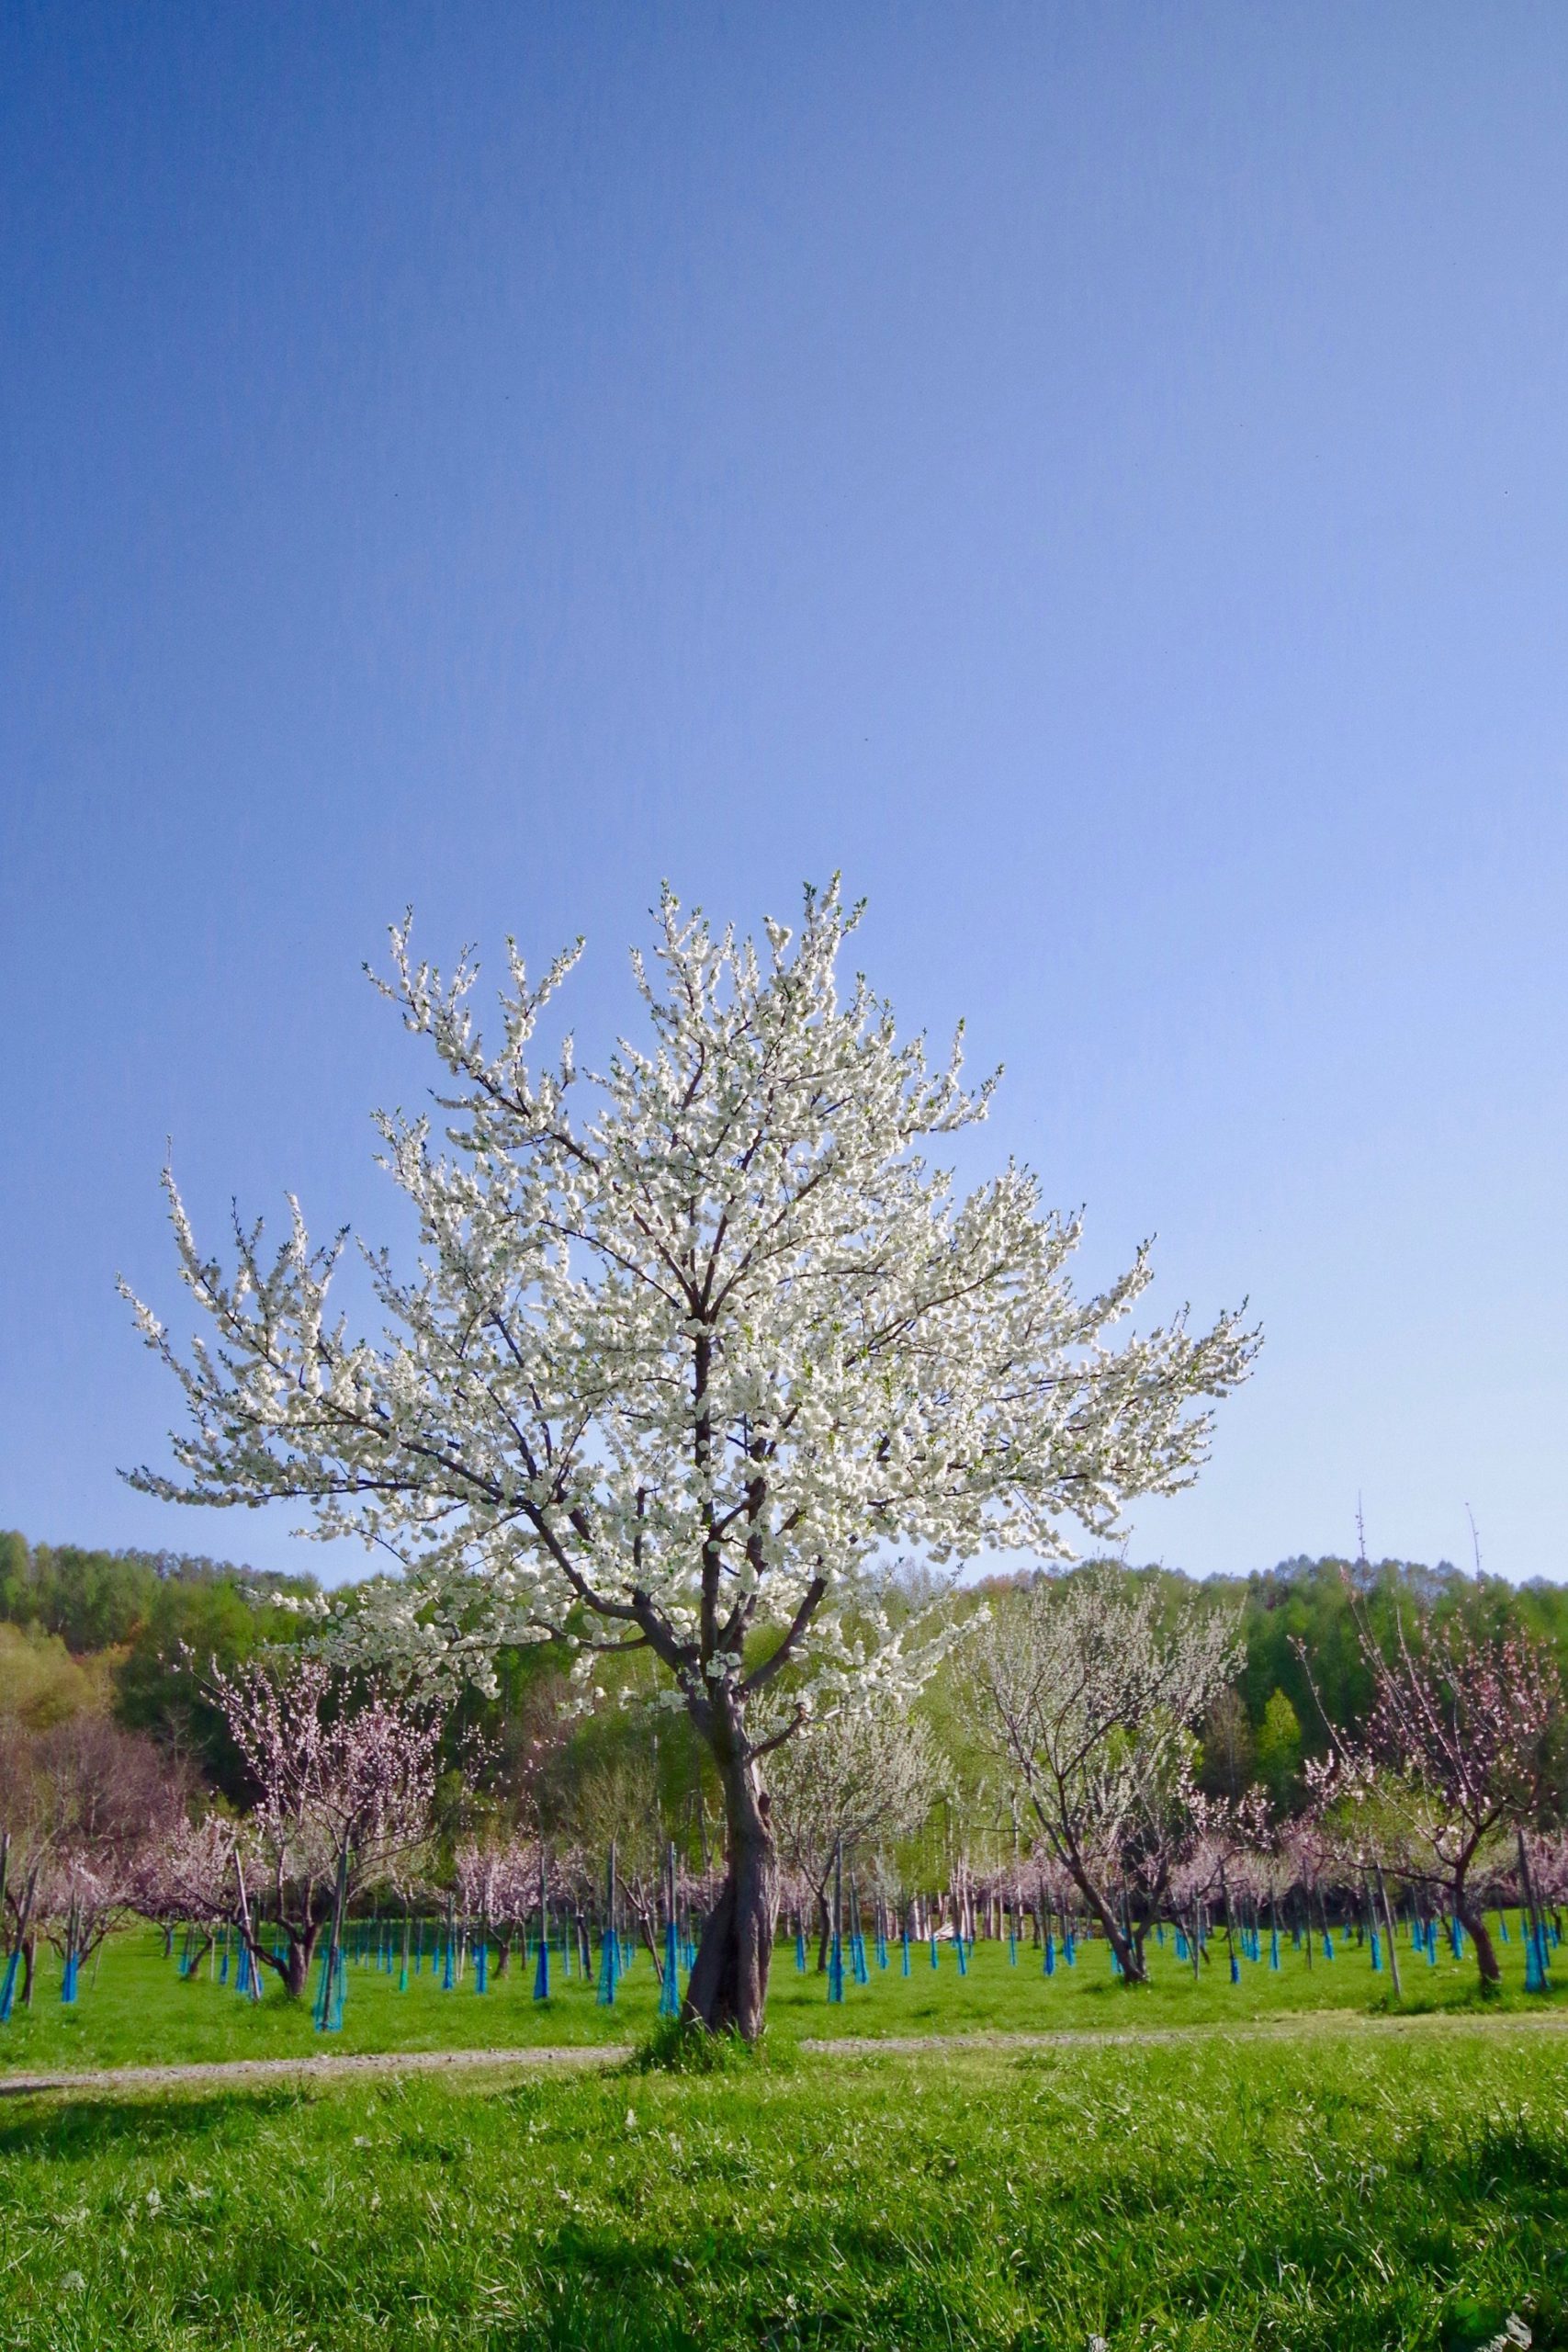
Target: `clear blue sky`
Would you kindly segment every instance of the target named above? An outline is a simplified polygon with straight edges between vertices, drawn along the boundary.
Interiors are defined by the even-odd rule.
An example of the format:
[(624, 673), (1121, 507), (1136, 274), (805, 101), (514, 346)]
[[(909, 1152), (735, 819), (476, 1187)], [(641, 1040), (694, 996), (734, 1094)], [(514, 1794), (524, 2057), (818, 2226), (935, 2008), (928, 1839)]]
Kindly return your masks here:
[(49, 1540), (161, 1544), (282, 1564), (288, 1520), (162, 1509), (119, 1485), (116, 1467), (161, 1453), (175, 1401), (113, 1294), (115, 1271), (180, 1309), (156, 1180), (166, 1137), (203, 1230), (299, 1189), (315, 1225), (388, 1228), (367, 1112), (419, 1094), (425, 1068), (357, 972), (411, 898), (429, 948), (591, 939), (574, 1012), (586, 1049), (628, 1011), (624, 958), (660, 881), (749, 923), (836, 868), (872, 902), (863, 958), (911, 1026), (968, 1016), (975, 1059), (1009, 1069), (982, 1154), (1027, 1156), (1061, 1204), (1088, 1205), (1091, 1276), (1156, 1232), (1161, 1305), (1254, 1302), (1269, 1344), (1197, 1492), (1134, 1513), (1131, 1551), (1207, 1572), (1352, 1545), (1359, 1490), (1372, 1553), (1469, 1559), (1468, 1503), (1492, 1568), (1564, 1576), (1564, 1006), (1568, 953), (1568, 17), (1559, 6), (1041, 6), (1023, 7), (6, 7), (0, 34), (0, 939), (6, 1004), (0, 1223), (0, 1521)]

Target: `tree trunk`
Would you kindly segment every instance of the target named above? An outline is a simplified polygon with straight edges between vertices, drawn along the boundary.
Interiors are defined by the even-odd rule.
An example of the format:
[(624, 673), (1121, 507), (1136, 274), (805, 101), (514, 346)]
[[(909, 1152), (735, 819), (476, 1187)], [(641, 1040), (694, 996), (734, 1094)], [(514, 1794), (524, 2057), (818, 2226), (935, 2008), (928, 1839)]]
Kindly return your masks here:
[(727, 1825), (727, 1874), (716, 1903), (704, 1923), (696, 1958), (685, 1996), (682, 2016), (715, 2031), (733, 2028), (749, 2042), (761, 2034), (777, 1910), (779, 1872), (776, 1848), (770, 1822), (771, 1804), (754, 1763), (743, 1763), (744, 1736), (739, 1724), (719, 1724), (715, 1746), (724, 1795)]
[(302, 1998), (307, 1989), (309, 1974), (319, 1931), (319, 1923), (311, 1921), (299, 1932), (285, 1929), (286, 1949), (282, 1962), (272, 1962), (279, 1970), (287, 1994), (293, 1999)]
[(651, 1905), (646, 1904), (636, 1908), (636, 1915), (643, 1943), (652, 1961), (656, 1980), (662, 1987), (663, 1976), (663, 1955), (652, 1916)]
[(1070, 1873), (1101, 1927), (1120, 1965), (1127, 1984), (1146, 1983), (1146, 1968), (1142, 1949), (1126, 1933), (1109, 1903), (1103, 1897), (1073, 1851), (1065, 1855)]
[(1461, 1924), (1472, 1939), (1483, 1989), (1488, 1991), (1501, 1984), (1501, 1973), (1495, 1947), (1482, 1909), (1473, 1904), (1463, 1874), (1455, 1880), (1453, 1890), (1454, 1910)]
[(1076, 1841), (1060, 1821), (1053, 1822), (1032, 1782), (1031, 1803), (1042, 1826), (1056, 1849), (1095, 1918), (1099, 1921), (1116, 1957), (1126, 1983), (1143, 1984), (1148, 1980), (1141, 1945), (1134, 1944), (1088, 1871)]
[(214, 1943), (214, 1936), (208, 1931), (194, 1955), (189, 1959), (186, 1973), (186, 1984), (196, 1984), (198, 1980), (200, 1965)]
[(816, 1898), (818, 1919), (818, 1946), (817, 1968), (818, 1973), (826, 1973), (829, 1965), (831, 1933), (830, 1909), (825, 1883), (818, 1890)]

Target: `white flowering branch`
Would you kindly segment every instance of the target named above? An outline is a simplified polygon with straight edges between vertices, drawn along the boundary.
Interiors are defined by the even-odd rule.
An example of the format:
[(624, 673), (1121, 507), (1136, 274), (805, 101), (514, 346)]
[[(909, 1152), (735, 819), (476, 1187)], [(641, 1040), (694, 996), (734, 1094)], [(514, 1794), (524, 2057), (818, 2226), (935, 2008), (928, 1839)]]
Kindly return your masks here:
[(499, 1644), (550, 1634), (647, 1646), (728, 1776), (755, 1772), (747, 1707), (783, 1673), (818, 1707), (910, 1690), (931, 1661), (888, 1621), (865, 1571), (884, 1547), (905, 1543), (949, 1562), (1002, 1544), (1067, 1557), (1070, 1525), (1102, 1537), (1130, 1497), (1188, 1485), (1205, 1454), (1211, 1401), (1246, 1376), (1257, 1341), (1231, 1315), (1195, 1337), (1183, 1319), (1110, 1343), (1150, 1280), (1145, 1251), (1104, 1293), (1079, 1300), (1066, 1277), (1080, 1225), (1044, 1209), (1034, 1175), (1013, 1164), (964, 1199), (924, 1149), (984, 1117), (994, 1081), (965, 1091), (958, 1047), (936, 1069), (861, 978), (840, 1001), (835, 967), (858, 918), (834, 888), (807, 896), (799, 936), (771, 922), (761, 950), (662, 897), (654, 968), (634, 958), (649, 1033), (585, 1079), (569, 1044), (551, 1068), (535, 1066), (535, 1036), (576, 951), (532, 985), (513, 946), (498, 1045), (487, 1046), (471, 1013), (472, 962), (447, 978), (411, 957), (407, 923), (394, 930), (388, 995), (444, 1065), (443, 1123), (382, 1114), (383, 1161), (418, 1214), (422, 1257), (412, 1276), (367, 1253), (386, 1333), (355, 1338), (329, 1302), (343, 1240), (313, 1249), (297, 1204), (276, 1253), (236, 1220), (231, 1268), (202, 1255), (171, 1178), (168, 1188), (182, 1273), (211, 1331), (182, 1352), (152, 1309), (133, 1300), (143, 1335), (181, 1383), (189, 1421), (173, 1442), (178, 1475), (136, 1471), (142, 1490), (198, 1504), (303, 1498), (323, 1535), (352, 1532), (395, 1555), (404, 1573), (362, 1586), (332, 1621), (339, 1648), (409, 1678), (486, 1678)]

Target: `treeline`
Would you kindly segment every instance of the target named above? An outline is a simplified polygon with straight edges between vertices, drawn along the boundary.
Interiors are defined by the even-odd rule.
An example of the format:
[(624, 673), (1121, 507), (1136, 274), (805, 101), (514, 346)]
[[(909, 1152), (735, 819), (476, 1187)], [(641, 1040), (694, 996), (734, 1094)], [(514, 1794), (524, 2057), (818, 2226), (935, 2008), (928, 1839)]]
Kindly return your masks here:
[[(105, 1713), (125, 1729), (148, 1733), (231, 1799), (247, 1793), (220, 1712), (207, 1701), (193, 1664), (233, 1668), (260, 1645), (289, 1638), (294, 1622), (276, 1599), (316, 1592), (317, 1580), (180, 1555), (38, 1544), (0, 1533), (0, 1717), (37, 1730), (82, 1713)], [(1385, 1644), (1394, 1640), (1398, 1617), (1461, 1615), (1482, 1631), (1517, 1626), (1550, 1642), (1568, 1673), (1568, 1586), (1466, 1576), (1452, 1566), (1301, 1557), (1242, 1578), (1193, 1579), (1167, 1568), (1126, 1568), (1120, 1573), (1166, 1591), (1173, 1612), (1194, 1597), (1239, 1611), (1245, 1657), (1238, 1679), (1202, 1724), (1202, 1781), (1216, 1795), (1262, 1785), (1280, 1810), (1295, 1802), (1303, 1760), (1326, 1749), (1329, 1728), (1359, 1729), (1371, 1692), (1357, 1616)], [(666, 1815), (703, 1817), (703, 1770), (680, 1718), (662, 1715), (656, 1729), (619, 1706), (584, 1716), (570, 1702), (562, 1653), (548, 1647), (502, 1655), (495, 1697), (467, 1693), (446, 1730), (446, 1761), (483, 1755), (489, 1782), (515, 1793), (528, 1783), (532, 1811), (548, 1812), (583, 1775), (615, 1770), (620, 1758), (655, 1775)], [(960, 1765), (965, 1743), (964, 1693), (937, 1686), (923, 1702)], [(973, 1606), (998, 1579), (985, 1579), (962, 1592), (960, 1606)]]
[(147, 1733), (227, 1795), (240, 1794), (238, 1765), (220, 1713), (206, 1700), (190, 1661), (237, 1665), (262, 1643), (288, 1637), (292, 1621), (272, 1604), (277, 1596), (316, 1592), (319, 1582), (186, 1555), (29, 1544), (21, 1533), (0, 1532), (0, 1717), (38, 1732), (83, 1713), (107, 1714), (124, 1729)]
[(1385, 1655), (1397, 1641), (1399, 1627), (1424, 1616), (1435, 1627), (1458, 1617), (1478, 1634), (1494, 1634), (1513, 1627), (1547, 1641), (1568, 1672), (1568, 1588), (1539, 1579), (1516, 1587), (1497, 1577), (1466, 1576), (1451, 1565), (1296, 1558), (1242, 1580), (1207, 1579), (1200, 1589), (1221, 1599), (1241, 1598), (1245, 1662), (1235, 1690), (1220, 1702), (1204, 1728), (1203, 1780), (1215, 1793), (1233, 1794), (1261, 1781), (1279, 1807), (1294, 1802), (1302, 1758), (1325, 1753), (1333, 1729), (1359, 1732), (1371, 1699), (1371, 1676), (1356, 1620), (1362, 1620)]
[(0, 1620), (23, 1628), (36, 1627), (60, 1639), (75, 1657), (131, 1645), (158, 1623), (166, 1629), (195, 1597), (222, 1589), (266, 1601), (276, 1595), (314, 1593), (319, 1581), (311, 1576), (289, 1577), (197, 1556), (164, 1552), (96, 1550), (72, 1545), (29, 1544), (22, 1534), (0, 1532)]

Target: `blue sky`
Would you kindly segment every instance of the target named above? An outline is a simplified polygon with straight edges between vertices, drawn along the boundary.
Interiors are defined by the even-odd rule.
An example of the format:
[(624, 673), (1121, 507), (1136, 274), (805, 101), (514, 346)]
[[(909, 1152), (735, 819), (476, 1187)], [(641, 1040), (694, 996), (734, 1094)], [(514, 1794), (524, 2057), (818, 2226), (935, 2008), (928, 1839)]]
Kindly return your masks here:
[(201, 1227), (299, 1191), (314, 1224), (391, 1225), (366, 1114), (428, 1074), (358, 970), (409, 899), (429, 949), (590, 940), (572, 1009), (586, 1048), (630, 1014), (624, 958), (660, 882), (749, 923), (836, 869), (870, 899), (863, 960), (911, 1027), (967, 1016), (974, 1057), (1008, 1074), (973, 1167), (1017, 1152), (1088, 1219), (1087, 1279), (1157, 1234), (1157, 1304), (1205, 1315), (1249, 1295), (1269, 1342), (1194, 1493), (1133, 1512), (1130, 1550), (1207, 1572), (1353, 1545), (1358, 1492), (1372, 1552), (1469, 1559), (1469, 1506), (1491, 1568), (1568, 1574), (1562, 1529), (1568, 668), (1568, 18), (1557, 8), (1388, 6), (7, 8), (0, 24), (0, 942), (6, 1003), (0, 1219), (0, 1520), (41, 1539), (158, 1544), (282, 1565), (289, 1519), (163, 1509), (121, 1486), (118, 1467), (161, 1453), (175, 1402), (113, 1294), (118, 1269), (170, 1311), (179, 1305), (156, 1182), (166, 1139)]

